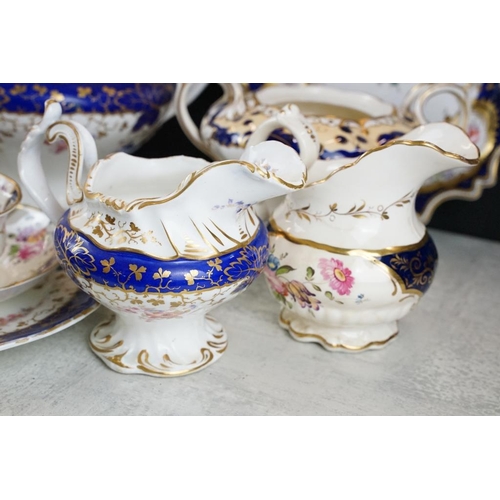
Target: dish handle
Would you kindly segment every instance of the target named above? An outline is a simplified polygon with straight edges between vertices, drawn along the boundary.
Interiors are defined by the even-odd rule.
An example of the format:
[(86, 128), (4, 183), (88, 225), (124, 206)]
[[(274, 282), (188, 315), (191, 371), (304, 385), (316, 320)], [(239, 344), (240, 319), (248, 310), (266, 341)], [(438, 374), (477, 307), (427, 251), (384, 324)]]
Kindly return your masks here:
[(413, 116), (421, 124), (425, 124), (429, 123), (424, 110), (425, 106), (431, 98), (439, 94), (448, 94), (452, 96), (457, 100), (459, 107), (459, 112), (455, 117), (451, 117), (450, 122), (466, 130), (469, 118), (470, 107), (471, 105), (469, 96), (466, 88), (458, 84), (450, 83), (439, 83), (435, 84), (421, 83), (413, 86), (406, 95), (400, 109), (402, 116)]
[[(192, 86), (197, 84), (189, 83), (183, 83), (179, 85), (179, 91), (176, 93), (175, 104), (177, 118), (181, 128), (190, 141), (201, 151), (215, 160), (220, 160), (225, 159), (216, 156), (202, 139), (199, 129), (194, 122), (188, 110), (188, 103), (189, 91)], [(223, 100), (228, 101), (223, 110), (219, 113), (230, 120), (237, 120), (246, 112), (246, 106), (244, 98), (244, 89), (240, 83), (219, 83), (223, 90)]]

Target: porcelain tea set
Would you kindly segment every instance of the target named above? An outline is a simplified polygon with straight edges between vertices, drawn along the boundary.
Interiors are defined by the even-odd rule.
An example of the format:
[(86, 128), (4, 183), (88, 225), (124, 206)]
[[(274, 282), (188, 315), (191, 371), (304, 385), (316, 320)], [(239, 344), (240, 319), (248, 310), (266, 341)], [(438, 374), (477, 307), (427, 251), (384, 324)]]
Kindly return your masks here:
[[(412, 88), (403, 110), (365, 93), (316, 85), (297, 86), (269, 85), (253, 91), (240, 84), (222, 84), (225, 96), (211, 107), (198, 129), (186, 112), (190, 85), (180, 84), (175, 104), (179, 123), (192, 142), (215, 161), (181, 156), (145, 160), (120, 151), (103, 159), (88, 127), (67, 116), (58, 99), (47, 99), (42, 120), (32, 126), (19, 151), (18, 166), (22, 184), (49, 219), (44, 229), (53, 235), (51, 251), (74, 286), (96, 307), (100, 303), (113, 312), (112, 318), (96, 326), (90, 334), (90, 348), (111, 370), (165, 377), (191, 374), (215, 362), (227, 348), (227, 335), (222, 325), (206, 313), (244, 291), (262, 271), (279, 308), (278, 321), (297, 341), (318, 343), (328, 350), (355, 352), (384, 346), (398, 334), (397, 322), (415, 306), (434, 280), (438, 252), (425, 227), (425, 212), (418, 213), (415, 207), (426, 181), (453, 171), (470, 180), (483, 160), (479, 150), (466, 132), (472, 101), (463, 97), (470, 90), (450, 83), (447, 88), (463, 106), (449, 122), (426, 123), (424, 108), (426, 100), (445, 91), (444, 86), (423, 85)], [(44, 174), (43, 150), (63, 139), (69, 156), (63, 204)], [(21, 193), (14, 181), (3, 181), (7, 195), (2, 214), (12, 213)]]
[(82, 319), (95, 310), (98, 306), (91, 298), (66, 278), (65, 273), (56, 269), (58, 265), (53, 238), (54, 227), (47, 216), (37, 208), (22, 204), (22, 192), (17, 182), (4, 174), (0, 174), (0, 350), (6, 349), (51, 335)]
[[(439, 121), (451, 122), (463, 128), (481, 151), (480, 160), (474, 168), (457, 167), (429, 177), (420, 189), (416, 198), (416, 208), (420, 219), (425, 225), (429, 222), (436, 208), (446, 200), (455, 199), (477, 200), (485, 188), (495, 185), (498, 172), (499, 153), (491, 154), (495, 146), (500, 143), (500, 84), (343, 84), (325, 85), (255, 84), (249, 85), (221, 83), (225, 94), (209, 108), (198, 129), (189, 115), (187, 104), (191, 88), (188, 83), (181, 88), (177, 108), (179, 123), (188, 137), (200, 150), (217, 159), (237, 157), (258, 125), (275, 114), (287, 103), (297, 104), (317, 135), (320, 145), (318, 160), (327, 161), (338, 158), (354, 158), (371, 149), (403, 135), (419, 125)], [(277, 126), (268, 137), (299, 149), (293, 133)]]

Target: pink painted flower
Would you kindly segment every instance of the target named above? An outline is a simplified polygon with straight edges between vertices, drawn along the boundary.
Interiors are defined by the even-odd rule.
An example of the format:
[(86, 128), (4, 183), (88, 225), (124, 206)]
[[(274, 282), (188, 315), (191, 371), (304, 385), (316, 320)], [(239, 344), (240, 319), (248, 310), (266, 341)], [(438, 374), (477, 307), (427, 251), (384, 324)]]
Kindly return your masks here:
[(285, 285), (285, 283), (276, 276), (276, 273), (267, 266), (265, 266), (263, 271), (269, 285), (273, 291), (283, 296), (288, 296), (288, 291)]
[(21, 260), (25, 261), (42, 253), (43, 249), (43, 241), (36, 244), (32, 244), (24, 245), (19, 249), (18, 256)]
[(348, 295), (351, 293), (351, 289), (354, 283), (354, 278), (349, 268), (345, 267), (341, 261), (332, 258), (330, 259), (321, 258), (319, 261), (319, 266), (322, 276), (329, 282), (329, 286), (334, 290), (337, 291), (339, 295)]

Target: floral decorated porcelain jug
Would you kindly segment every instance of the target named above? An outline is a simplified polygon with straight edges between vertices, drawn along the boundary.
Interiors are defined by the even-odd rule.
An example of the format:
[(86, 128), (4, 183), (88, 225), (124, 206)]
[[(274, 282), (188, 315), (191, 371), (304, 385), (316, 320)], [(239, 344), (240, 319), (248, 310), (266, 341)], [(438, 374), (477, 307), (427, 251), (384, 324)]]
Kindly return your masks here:
[[(247, 149), (241, 159), (208, 164), (205, 160), (181, 156), (161, 159), (141, 159), (120, 152), (98, 162), (94, 141), (83, 125), (70, 121), (61, 121), (61, 105), (49, 101), (42, 122), (31, 130), (24, 143), (19, 158), (20, 175), (27, 189), (57, 225), (54, 239), (59, 260), (70, 277), (91, 296), (115, 312), (113, 319), (97, 326), (90, 336), (91, 349), (111, 368), (122, 373), (142, 373), (165, 377), (188, 374), (207, 366), (220, 357), (226, 348), (227, 338), (221, 325), (205, 314), (207, 310), (243, 291), (261, 271), (268, 257), (268, 240), (266, 228), (250, 208), (253, 203), (304, 187), (306, 177), (305, 166), (293, 149), (280, 143), (269, 141)], [(53, 141), (60, 136), (68, 142), (70, 154), (68, 175), (67, 198), (70, 209), (64, 212), (52, 195), (45, 181), (39, 154), (44, 140)]]
[[(243, 84), (221, 84), (225, 94), (209, 108), (198, 129), (189, 115), (185, 98), (188, 94), (189, 86), (181, 87), (177, 104), (178, 119), (186, 134), (197, 147), (214, 158), (236, 158), (257, 126), (270, 117), (276, 115), (285, 103), (297, 104), (316, 135), (320, 144), (318, 161), (358, 157), (365, 152), (403, 135), (417, 126), (433, 121), (444, 121), (445, 115), (438, 118), (433, 112), (443, 100), (452, 112), (446, 120), (462, 127), (481, 150), (480, 162), (472, 169), (459, 167), (430, 177), (424, 183), (417, 196), (416, 209), (422, 222), (428, 223), (437, 207), (447, 200), (455, 198), (477, 199), (485, 187), (491, 187), (496, 182), (500, 149), (488, 159), (496, 144), (500, 144), (499, 134), (500, 86), (496, 84), (467, 85), (447, 84), (412, 84), (405, 87), (406, 97), (398, 107), (361, 90), (372, 90), (377, 84), (359, 85), (348, 90), (325, 85), (256, 84), (245, 89)], [(292, 132), (281, 127), (270, 130), (270, 137), (299, 149)]]
[[(418, 127), (403, 136), (372, 149), (355, 159), (342, 159), (314, 163), (308, 170), (308, 182), (304, 189), (287, 195), (272, 215), (270, 222), (270, 240), (271, 252), (265, 273), (271, 292), (281, 305), (280, 322), (296, 340), (319, 343), (328, 350), (356, 351), (383, 346), (398, 333), (397, 321), (409, 312), (431, 285), (437, 261), (436, 247), (415, 211), (415, 199), (418, 191), (427, 178), (451, 168), (474, 168), (479, 158), (479, 150), (459, 127), (445, 123), (434, 123)], [(263, 126), (250, 139), (250, 143), (261, 141)], [(295, 119), (291, 113), (286, 120)]]

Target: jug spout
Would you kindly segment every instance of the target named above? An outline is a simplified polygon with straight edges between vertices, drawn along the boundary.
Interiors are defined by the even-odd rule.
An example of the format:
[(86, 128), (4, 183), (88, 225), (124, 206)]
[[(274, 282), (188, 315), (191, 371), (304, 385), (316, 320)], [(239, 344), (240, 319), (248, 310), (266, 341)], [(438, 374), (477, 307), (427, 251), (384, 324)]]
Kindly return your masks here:
[(462, 129), (454, 125), (446, 123), (433, 123), (419, 126), (403, 136), (365, 153), (352, 162), (347, 163), (343, 160), (335, 160), (328, 162), (318, 162), (308, 169), (308, 186), (313, 186), (324, 182), (344, 171), (342, 178), (354, 176), (358, 179), (366, 179), (368, 182), (356, 183), (362, 190), (364, 185), (370, 185), (374, 188), (380, 184), (386, 184), (390, 181), (394, 184), (404, 185), (414, 190), (418, 190), (428, 178), (454, 168), (472, 168), (478, 164), (479, 156), (479, 150)]
[(188, 257), (214, 255), (232, 250), (252, 239), (259, 229), (260, 221), (251, 206), (259, 202), (287, 194), (303, 187), (306, 182), (306, 167), (293, 149), (278, 142), (268, 141), (247, 149), (240, 160), (226, 160), (210, 164), (185, 178), (176, 191), (168, 197), (168, 201), (159, 213), (164, 229), (168, 234), (168, 238), (177, 255)]
[(206, 160), (181, 156), (158, 159), (141, 159), (120, 152), (98, 162), (92, 167), (83, 190), (86, 210), (73, 210), (71, 216), (72, 226), (84, 228), (98, 244), (110, 248), (135, 250), (140, 239), (142, 251), (155, 258), (166, 259), (186, 258), (191, 259), (210, 259), (247, 245), (262, 230), (260, 221), (252, 209), (254, 203), (291, 192), (304, 186), (306, 182), (305, 166), (293, 149), (280, 143), (261, 143), (249, 150), (241, 160), (226, 160), (207, 164)]
[(413, 245), (425, 236), (425, 226), (418, 218), (415, 209), (415, 201), (417, 193), (428, 178), (451, 169), (459, 168), (465, 170), (473, 168), (478, 164), (479, 150), (459, 127), (445, 123), (434, 123), (419, 127), (407, 134), (382, 146), (370, 150), (353, 161), (335, 160), (328, 162), (316, 162), (308, 171), (308, 183), (306, 188), (287, 197), (287, 201), (278, 208), (272, 216), (277, 229), (291, 234), (297, 238), (319, 241), (323, 244), (338, 247), (341, 240), (342, 248), (376, 250), (386, 247), (388, 241), (397, 246)]
[(179, 185), (176, 192), (169, 196), (169, 208), (173, 209), (178, 204), (183, 204), (192, 217), (191, 211), (200, 212), (200, 207), (204, 206), (204, 213), (215, 211), (219, 213), (230, 213), (236, 215), (246, 208), (257, 203), (276, 197), (281, 196), (305, 186), (307, 178), (305, 166), (296, 152), (291, 148), (275, 141), (267, 141), (248, 148), (239, 160), (224, 160), (212, 163), (188, 175)]
[[(403, 136), (401, 141), (395, 140), (395, 144), (401, 142), (402, 145), (423, 146), (427, 149), (421, 147), (419, 152), (411, 155), (417, 164), (422, 159), (420, 166), (415, 168), (416, 180), (420, 187), (428, 178), (454, 168), (470, 168), (477, 165), (480, 153), (478, 147), (472, 142), (464, 131), (457, 126), (446, 123), (430, 123), (416, 128)], [(428, 155), (429, 148), (440, 154)]]

